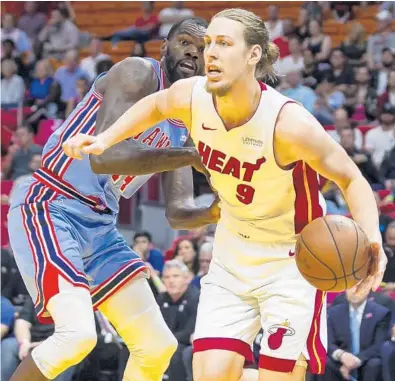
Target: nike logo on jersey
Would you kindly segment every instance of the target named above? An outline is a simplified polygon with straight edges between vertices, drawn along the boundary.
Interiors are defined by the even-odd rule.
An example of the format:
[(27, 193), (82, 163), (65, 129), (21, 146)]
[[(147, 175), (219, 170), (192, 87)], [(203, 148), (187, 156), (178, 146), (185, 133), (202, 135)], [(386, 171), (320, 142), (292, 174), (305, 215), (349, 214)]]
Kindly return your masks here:
[(288, 255), (289, 253), (289, 257), (293, 257), (295, 254), (296, 253), (291, 250), (290, 249)]
[(205, 126), (203, 122), (202, 127), (202, 129), (204, 130), (213, 131), (217, 129), (210, 128)]

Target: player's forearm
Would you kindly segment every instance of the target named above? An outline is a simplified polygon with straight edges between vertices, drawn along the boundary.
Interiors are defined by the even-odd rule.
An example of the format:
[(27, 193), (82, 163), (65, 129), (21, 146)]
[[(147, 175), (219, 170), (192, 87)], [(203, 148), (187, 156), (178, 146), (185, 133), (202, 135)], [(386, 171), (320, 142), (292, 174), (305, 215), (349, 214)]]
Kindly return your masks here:
[(18, 342), (20, 343), (25, 341), (30, 343), (31, 341), (30, 323), (22, 319), (17, 319), (15, 323), (14, 330), (15, 336)]
[(192, 147), (162, 149), (140, 149), (128, 142), (123, 142), (118, 145), (106, 151), (101, 155), (90, 155), (90, 161), (93, 172), (100, 174), (108, 174), (129, 175), (134, 176), (171, 171), (178, 168), (194, 165), (199, 158), (196, 149)]
[(136, 103), (123, 114), (116, 122), (103, 132), (97, 136), (101, 140), (106, 150), (116, 144), (141, 133), (167, 118), (159, 112), (156, 106), (156, 98), (159, 93), (154, 93), (142, 99)]
[(376, 242), (381, 244), (382, 242), (381, 234), (379, 228), (379, 219), (377, 206), (371, 187), (364, 177), (361, 175), (356, 177), (355, 177), (343, 191), (343, 193), (352, 216), (356, 222), (367, 235), (370, 242)]
[(196, 228), (211, 224), (217, 223), (218, 219), (219, 218), (212, 213), (211, 207), (199, 207), (187, 205), (178, 205), (167, 209), (166, 216), (168, 220), (170, 225), (173, 229), (182, 230), (187, 230)]

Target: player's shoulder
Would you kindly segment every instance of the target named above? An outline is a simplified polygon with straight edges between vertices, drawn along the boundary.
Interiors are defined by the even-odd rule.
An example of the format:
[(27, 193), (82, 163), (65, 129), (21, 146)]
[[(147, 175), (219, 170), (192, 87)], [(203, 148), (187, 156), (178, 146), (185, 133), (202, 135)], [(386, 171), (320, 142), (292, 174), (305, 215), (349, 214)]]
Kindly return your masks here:
[(172, 84), (173, 85), (169, 88), (168, 97), (170, 104), (178, 104), (178, 106), (185, 106), (190, 107), (192, 97), (193, 89), (196, 84), (201, 77), (190, 77), (192, 78), (183, 79), (179, 80)]
[(307, 138), (312, 131), (324, 131), (322, 126), (311, 113), (298, 103), (291, 101), (284, 104), (279, 113), (276, 123), (276, 136), (282, 138), (291, 139)]
[(145, 59), (138, 57), (129, 57), (114, 65), (103, 79), (105, 82), (106, 87), (125, 89), (126, 86), (128, 91), (134, 92), (139, 91), (148, 87), (156, 89), (158, 85), (158, 78), (151, 62)]

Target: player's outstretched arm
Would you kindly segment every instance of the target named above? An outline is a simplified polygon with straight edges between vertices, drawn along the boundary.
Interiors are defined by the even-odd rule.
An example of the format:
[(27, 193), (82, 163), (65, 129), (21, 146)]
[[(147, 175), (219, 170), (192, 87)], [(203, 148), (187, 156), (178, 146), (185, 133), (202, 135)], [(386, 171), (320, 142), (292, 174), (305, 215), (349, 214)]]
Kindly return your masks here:
[(280, 164), (285, 165), (298, 161), (303, 160), (324, 177), (336, 183), (342, 191), (354, 219), (367, 235), (371, 243), (372, 253), (372, 265), (367, 277), (360, 285), (360, 287), (370, 287), (374, 290), (379, 287), (386, 267), (387, 258), (383, 249), (381, 235), (379, 229), (379, 220), (376, 202), (371, 187), (359, 170), (340, 145), (333, 140), (314, 117), (300, 105), (291, 103), (284, 106), (276, 126), (275, 139), (275, 148)]
[(73, 158), (80, 159), (84, 153), (91, 153), (90, 158), (92, 170), (99, 174), (140, 175), (166, 171), (185, 166), (200, 164), (200, 158), (193, 147), (161, 149), (152, 150), (142, 149), (133, 140), (120, 142), (103, 151), (101, 140), (103, 133), (111, 126), (126, 112), (143, 98), (156, 92), (158, 85), (158, 80), (150, 62), (139, 58), (129, 58), (117, 64), (111, 69), (107, 75), (98, 81), (97, 87), (104, 95), (98, 114), (95, 131), (96, 136), (92, 136), (81, 134), (73, 137), (66, 142), (63, 147), (66, 153)]
[(171, 227), (175, 229), (191, 229), (218, 222), (220, 215), (220, 210), (218, 206), (218, 197), (209, 207), (197, 207), (194, 201), (193, 192), (193, 180), (191, 168), (181, 168), (171, 172), (166, 172), (162, 174), (162, 184), (165, 198), (166, 210), (166, 216)]

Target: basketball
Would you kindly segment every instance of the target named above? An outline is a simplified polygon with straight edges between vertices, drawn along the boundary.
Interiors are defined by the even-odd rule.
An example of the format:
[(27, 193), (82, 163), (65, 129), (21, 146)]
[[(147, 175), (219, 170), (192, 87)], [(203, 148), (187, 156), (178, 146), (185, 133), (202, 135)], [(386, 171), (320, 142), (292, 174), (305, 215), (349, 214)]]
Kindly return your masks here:
[(369, 267), (370, 259), (370, 245), (366, 235), (353, 220), (343, 216), (335, 215), (331, 215), (316, 219), (307, 225), (302, 231), (298, 238), (295, 251), (296, 262), (299, 270), (304, 278), (313, 286), (323, 291), (341, 291), (351, 288), (366, 276)]

